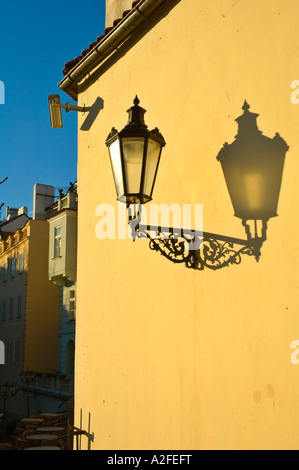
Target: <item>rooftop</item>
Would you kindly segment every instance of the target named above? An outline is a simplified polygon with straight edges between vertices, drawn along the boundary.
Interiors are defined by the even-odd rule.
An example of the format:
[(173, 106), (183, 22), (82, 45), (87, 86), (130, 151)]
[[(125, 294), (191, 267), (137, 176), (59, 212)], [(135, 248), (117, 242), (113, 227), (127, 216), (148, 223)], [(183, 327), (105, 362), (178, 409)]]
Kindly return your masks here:
[(133, 9), (140, 3), (140, 0), (136, 0), (134, 1), (133, 1), (131, 10), (126, 10), (123, 12), (122, 17), (115, 19), (113, 23), (113, 26), (105, 28), (104, 33), (103, 35), (98, 36), (95, 42), (90, 43), (88, 48), (82, 50), (82, 53), (74, 59), (67, 62), (63, 70), (63, 74), (66, 75), (93, 49), (108, 35), (113, 28), (117, 26), (119, 22), (127, 16), (131, 11)]

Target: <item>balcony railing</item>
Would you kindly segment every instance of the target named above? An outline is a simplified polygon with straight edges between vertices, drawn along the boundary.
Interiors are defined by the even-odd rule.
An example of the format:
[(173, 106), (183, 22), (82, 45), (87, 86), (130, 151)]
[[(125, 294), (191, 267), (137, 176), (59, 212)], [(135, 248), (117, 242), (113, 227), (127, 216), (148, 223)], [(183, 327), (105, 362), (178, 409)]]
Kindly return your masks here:
[(36, 373), (34, 379), (28, 384), (23, 384), (23, 389), (28, 389), (32, 392), (49, 395), (60, 397), (68, 397), (73, 396), (74, 382), (74, 377), (71, 375), (54, 374), (42, 373)]

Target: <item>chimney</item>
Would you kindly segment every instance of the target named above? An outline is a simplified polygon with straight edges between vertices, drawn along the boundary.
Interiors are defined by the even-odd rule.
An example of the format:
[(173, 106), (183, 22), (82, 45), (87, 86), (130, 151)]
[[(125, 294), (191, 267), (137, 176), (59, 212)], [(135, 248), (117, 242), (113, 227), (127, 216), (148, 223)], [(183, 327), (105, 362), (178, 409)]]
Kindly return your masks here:
[(18, 209), (16, 208), (6, 207), (6, 220), (11, 220), (16, 217), (17, 217), (18, 213)]
[(41, 184), (35, 184), (34, 188), (33, 207), (33, 219), (40, 220), (44, 220), (46, 216), (46, 209), (54, 203), (54, 188), (55, 187)]
[(118, 19), (123, 17), (122, 16), (124, 11), (133, 9), (132, 8), (132, 6), (133, 0), (106, 0), (106, 9), (105, 28), (112, 27), (113, 27), (113, 22)]
[(18, 215), (24, 215), (22, 214), (28, 215), (28, 208), (24, 206), (18, 209)]

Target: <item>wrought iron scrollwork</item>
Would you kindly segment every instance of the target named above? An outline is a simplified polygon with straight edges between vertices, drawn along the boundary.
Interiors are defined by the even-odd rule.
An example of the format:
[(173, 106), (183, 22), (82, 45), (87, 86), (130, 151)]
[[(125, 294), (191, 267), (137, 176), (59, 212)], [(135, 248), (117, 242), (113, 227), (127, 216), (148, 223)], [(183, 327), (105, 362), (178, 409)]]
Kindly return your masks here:
[(187, 265), (187, 267), (200, 270), (207, 268), (214, 270), (220, 269), (227, 266), (235, 264), (240, 264), (242, 259), (242, 255), (247, 254), (245, 255), (254, 256), (254, 247), (250, 246), (243, 246), (238, 249), (233, 248), (235, 243), (219, 241), (215, 239), (207, 238), (203, 238), (203, 240), (200, 249), (194, 252), (195, 253), (190, 252), (190, 259)]
[[(260, 254), (260, 250), (262, 243), (262, 239), (241, 240), (208, 233), (202, 233), (198, 236), (189, 237), (182, 234), (177, 236), (174, 229), (166, 232), (157, 227), (154, 235), (151, 228), (144, 226), (139, 226), (138, 237), (150, 239), (149, 244), (150, 249), (156, 251), (169, 260), (175, 263), (184, 263), (186, 267), (198, 270), (208, 269), (217, 270), (230, 265), (237, 265), (241, 263), (242, 255), (254, 256), (258, 262)], [(239, 245), (236, 249), (235, 245)]]
[(151, 239), (149, 245), (150, 249), (158, 252), (165, 257), (175, 263), (180, 263), (185, 262), (187, 266), (190, 256), (190, 252), (188, 247), (188, 243), (185, 239), (177, 238), (172, 234), (167, 238)]

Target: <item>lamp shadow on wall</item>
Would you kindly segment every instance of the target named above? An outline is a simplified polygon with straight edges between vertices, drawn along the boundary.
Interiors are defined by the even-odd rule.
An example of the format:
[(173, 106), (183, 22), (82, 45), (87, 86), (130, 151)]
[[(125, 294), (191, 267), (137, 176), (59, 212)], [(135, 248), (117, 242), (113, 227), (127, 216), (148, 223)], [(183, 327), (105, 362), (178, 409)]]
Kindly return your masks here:
[(89, 131), (91, 127), (96, 119), (99, 113), (103, 108), (104, 110), (104, 101), (102, 98), (98, 97), (92, 106), (88, 108), (89, 111), (86, 118), (80, 128), (80, 130), (85, 131)]
[(225, 143), (217, 157), (221, 164), (228, 190), (236, 216), (244, 221), (251, 220), (262, 220), (266, 221), (270, 218), (277, 216), (277, 209), (285, 158), (285, 154), (289, 148), (286, 142), (277, 132), (273, 138), (266, 137), (259, 129), (256, 122), (259, 115), (249, 111), (250, 106), (245, 99), (243, 107), (243, 114), (236, 119), (238, 126), (238, 132), (232, 144)]

